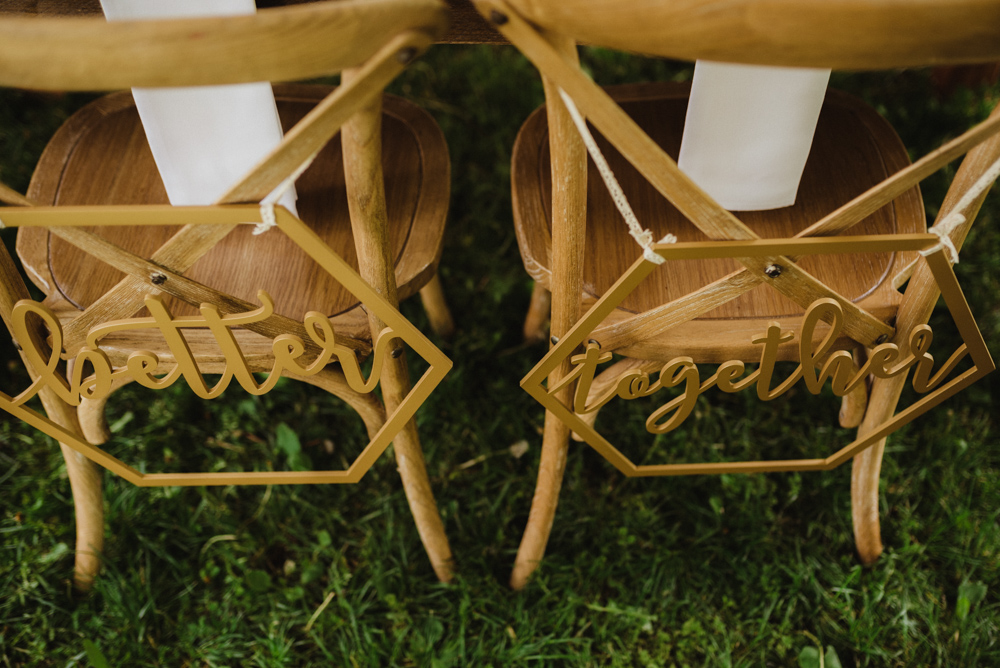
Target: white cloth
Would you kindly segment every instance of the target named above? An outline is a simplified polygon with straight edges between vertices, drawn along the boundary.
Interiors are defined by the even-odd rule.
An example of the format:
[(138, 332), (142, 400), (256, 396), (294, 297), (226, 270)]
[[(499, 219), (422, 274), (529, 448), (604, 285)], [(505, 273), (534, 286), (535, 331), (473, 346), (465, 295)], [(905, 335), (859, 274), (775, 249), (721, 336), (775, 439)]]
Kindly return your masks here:
[[(263, 82), (232, 85), (167, 88), (133, 88), (133, 95), (147, 138), (171, 204), (179, 206), (212, 204), (279, 144), (283, 136), (270, 83)], [(254, 0), (100, 0), (107, 20), (132, 20), (254, 14), (256, 10)], [(278, 202), (297, 215), (295, 190), (291, 189)]]
[(697, 184), (725, 208), (731, 210), (761, 210), (785, 207), (794, 204), (799, 183), (811, 145), (831, 70), (756, 66), (698, 61), (695, 68), (678, 165)]

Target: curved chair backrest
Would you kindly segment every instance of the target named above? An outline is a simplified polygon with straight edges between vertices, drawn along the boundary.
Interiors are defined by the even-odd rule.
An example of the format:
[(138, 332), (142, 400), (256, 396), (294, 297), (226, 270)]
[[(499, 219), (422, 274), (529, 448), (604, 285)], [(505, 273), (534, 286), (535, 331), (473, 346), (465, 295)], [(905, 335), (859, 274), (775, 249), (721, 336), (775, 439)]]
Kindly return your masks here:
[[(262, 10), (254, 15), (108, 23), (101, 17), (60, 18), (10, 15), (0, 16), (0, 86), (53, 90), (105, 90), (131, 87), (167, 87), (300, 79), (356, 68), (355, 73), (286, 133), (281, 143), (215, 203), (260, 202), (339, 132), (341, 126), (380, 92), (411, 60), (447, 30), (447, 6), (439, 0), (346, 0)], [(81, 346), (87, 331), (99, 322), (128, 317), (140, 309), (148, 277), (136, 275), (127, 278), (65, 328), (67, 349)], [(170, 258), (174, 270), (182, 273), (234, 228), (233, 224), (211, 226), (210, 234), (189, 224), (168, 241), (154, 257)], [(27, 216), (47, 215), (45, 211), (31, 210), (32, 201), (0, 183), (0, 201), (15, 205), (3, 212), (8, 224), (41, 226), (54, 223), (27, 223)], [(0, 286), (0, 316), (7, 322), (14, 302), (27, 296), (27, 289), (12, 278), (17, 274), (0, 271), (0, 277), (13, 279)], [(281, 322), (272, 330), (267, 324), (260, 332), (271, 335), (291, 325)], [(0, 250), (0, 262), (13, 266)], [(206, 213), (209, 217), (221, 215), (217, 209)]]
[(440, 0), (345, 0), (262, 10), (253, 15), (107, 23), (102, 17), (60, 17), (11, 16), (0, 19), (0, 86), (53, 90), (113, 90), (131, 87), (158, 87), (297, 80), (332, 74), (365, 62), (394, 35), (411, 30), (427, 34), (432, 39), (442, 36), (447, 26), (447, 8)]
[(656, 0), (640, 2), (622, 2), (615, 0), (509, 0), (510, 7), (536, 26), (586, 43), (646, 54), (685, 60), (700, 59), (749, 64), (855, 69), (876, 69), (948, 63), (980, 62), (1000, 59), (1000, 3), (995, 0), (811, 0), (735, 0), (722, 3), (711, 0)]

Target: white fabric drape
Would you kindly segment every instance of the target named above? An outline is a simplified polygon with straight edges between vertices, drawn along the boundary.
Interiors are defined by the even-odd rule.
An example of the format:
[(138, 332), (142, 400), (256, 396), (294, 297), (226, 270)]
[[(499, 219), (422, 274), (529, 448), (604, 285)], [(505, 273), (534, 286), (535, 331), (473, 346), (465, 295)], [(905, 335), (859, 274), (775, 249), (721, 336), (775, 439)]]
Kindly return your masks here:
[(700, 61), (696, 64), (678, 164), (681, 170), (725, 208), (731, 210), (761, 210), (785, 207), (794, 204), (799, 182), (807, 159), (829, 79), (830, 70), (754, 66)]
[[(283, 136), (271, 87), (268, 82), (248, 84), (148, 89), (135, 87), (133, 94), (147, 138), (170, 201), (175, 206), (212, 204), (278, 145)], [(253, 0), (101, 0), (107, 20), (130, 20), (252, 14), (257, 10)], [(295, 213), (295, 192), (293, 188), (278, 202)]]

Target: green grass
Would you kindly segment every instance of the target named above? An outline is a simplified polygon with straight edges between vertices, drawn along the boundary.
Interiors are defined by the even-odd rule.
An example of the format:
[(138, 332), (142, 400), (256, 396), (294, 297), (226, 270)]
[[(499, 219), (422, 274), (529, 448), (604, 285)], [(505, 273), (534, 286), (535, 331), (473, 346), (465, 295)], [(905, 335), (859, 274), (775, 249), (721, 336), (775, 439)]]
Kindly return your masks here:
[[(850, 467), (810, 474), (626, 479), (586, 446), (572, 445), (560, 505), (545, 561), (527, 590), (515, 594), (505, 586), (530, 505), (538, 459), (543, 412), (517, 385), (546, 349), (521, 345), (520, 324), (531, 291), (514, 240), (509, 191), (509, 156), (519, 124), (542, 100), (538, 74), (511, 49), (437, 47), (392, 86), (436, 115), (453, 155), (453, 198), (441, 271), (459, 329), (452, 342), (437, 341), (456, 366), (417, 416), (430, 472), (460, 575), (452, 585), (437, 584), (413, 526), (392, 457), (386, 454), (357, 486), (140, 489), (106, 474), (107, 539), (103, 574), (88, 598), (72, 594), (73, 508), (64, 465), (53, 441), (8, 418), (0, 418), (0, 665), (109, 666), (463, 666), (467, 665), (750, 666), (818, 665), (821, 652), (847, 666), (1000, 666), (1000, 482), (993, 408), (999, 380), (993, 375), (890, 438), (882, 476), (883, 558), (864, 569), (855, 558), (850, 521)], [(112, 401), (113, 449), (134, 465), (156, 470), (285, 468), (298, 465), (339, 466), (364, 440), (357, 425), (334, 400), (289, 381), (261, 399), (232, 390), (215, 402), (202, 403), (179, 389), (156, 395), (126, 389)], [(697, 406), (701, 421), (647, 452), (641, 422), (627, 420), (631, 407), (609, 409), (603, 425), (639, 456), (692, 460), (792, 452), (850, 438), (834, 427), (837, 405), (797, 393), (771, 406), (715, 394)], [(968, 91), (937, 101), (924, 71), (835, 76), (835, 84), (863, 95), (892, 121), (918, 156), (983, 116), (987, 107)], [(23, 190), (38, 153), (56, 126), (85, 99), (3, 91), (0, 98), (0, 179)], [(956, 269), (993, 354), (1000, 352), (1000, 199), (992, 195)], [(682, 66), (587, 50), (585, 65), (601, 83), (690, 75)], [(4, 343), (4, 391), (23, 388), (25, 375)], [(944, 173), (923, 188), (932, 215), (948, 181)], [(426, 320), (416, 303), (406, 303), (403, 312), (426, 331)], [(524, 439), (531, 448), (520, 458), (510, 448)], [(935, 313), (934, 328), (947, 329), (946, 313)]]

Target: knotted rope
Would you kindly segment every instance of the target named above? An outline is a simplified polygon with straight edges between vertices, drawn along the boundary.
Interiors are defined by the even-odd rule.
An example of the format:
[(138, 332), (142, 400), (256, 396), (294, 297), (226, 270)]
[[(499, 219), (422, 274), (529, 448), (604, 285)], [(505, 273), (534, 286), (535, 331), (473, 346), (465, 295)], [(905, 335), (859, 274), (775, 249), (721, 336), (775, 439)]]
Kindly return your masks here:
[(997, 159), (963, 195), (959, 201), (941, 221), (927, 230), (938, 237), (939, 243), (933, 247), (919, 252), (926, 256), (943, 249), (947, 251), (950, 264), (958, 264), (958, 251), (951, 237), (952, 233), (968, 220), (963, 212), (967, 210), (1000, 176), (1000, 159)]
[(259, 235), (268, 231), (277, 225), (274, 209), (275, 204), (285, 195), (295, 182), (311, 165), (318, 154), (318, 152), (311, 155), (288, 177), (260, 202), (260, 208), (261, 222), (256, 225), (252, 235)]

